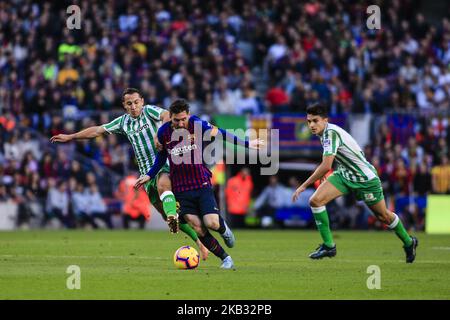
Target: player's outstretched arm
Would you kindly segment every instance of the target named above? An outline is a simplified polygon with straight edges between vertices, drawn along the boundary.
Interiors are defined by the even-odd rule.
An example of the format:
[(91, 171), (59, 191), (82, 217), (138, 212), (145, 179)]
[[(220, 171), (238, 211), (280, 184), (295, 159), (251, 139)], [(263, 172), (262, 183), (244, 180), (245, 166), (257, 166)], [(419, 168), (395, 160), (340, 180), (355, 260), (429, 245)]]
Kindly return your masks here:
[(83, 139), (90, 139), (95, 138), (105, 133), (107, 131), (101, 126), (93, 126), (75, 133), (73, 134), (59, 134), (52, 137), (51, 137), (50, 141), (53, 143), (58, 142), (64, 143), (68, 142), (72, 140)]
[(319, 179), (321, 179), (332, 167), (333, 162), (335, 157), (334, 155), (326, 155), (328, 156), (323, 156), (322, 162), (321, 163), (310, 177), (295, 191), (292, 197), (293, 202), (297, 201), (298, 198), (301, 193), (306, 190), (307, 187), (312, 184)]
[(226, 141), (234, 144), (237, 145), (243, 146), (250, 149), (259, 149), (265, 145), (265, 141), (261, 139), (245, 140), (243, 140), (231, 133), (221, 128), (213, 128), (211, 135), (214, 137), (219, 133), (224, 137)]

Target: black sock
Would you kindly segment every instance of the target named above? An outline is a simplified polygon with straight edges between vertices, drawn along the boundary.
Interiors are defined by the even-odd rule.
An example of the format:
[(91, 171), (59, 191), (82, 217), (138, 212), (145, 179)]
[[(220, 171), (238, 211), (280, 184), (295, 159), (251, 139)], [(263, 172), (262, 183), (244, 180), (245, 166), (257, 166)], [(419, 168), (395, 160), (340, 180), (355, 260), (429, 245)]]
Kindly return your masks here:
[(222, 234), (226, 231), (225, 222), (219, 213), (219, 223), (220, 225), (218, 230), (215, 231), (220, 232), (218, 233)]
[(199, 239), (206, 248), (210, 251), (216, 256), (223, 260), (228, 256), (228, 255), (224, 250), (217, 240), (207, 231), (207, 233), (203, 236), (199, 236)]

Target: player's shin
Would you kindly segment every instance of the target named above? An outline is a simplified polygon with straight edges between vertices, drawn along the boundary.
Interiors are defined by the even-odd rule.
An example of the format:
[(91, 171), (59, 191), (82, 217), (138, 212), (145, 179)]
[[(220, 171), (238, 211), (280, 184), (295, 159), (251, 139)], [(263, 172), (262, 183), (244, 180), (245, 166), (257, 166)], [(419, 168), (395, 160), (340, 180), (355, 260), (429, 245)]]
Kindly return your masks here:
[(182, 231), (192, 239), (197, 245), (200, 251), (201, 256), (203, 260), (207, 260), (209, 251), (208, 250), (202, 243), (199, 239), (198, 235), (190, 225), (186, 223), (180, 223), (180, 230)]
[(317, 227), (325, 245), (330, 248), (334, 247), (334, 243), (332, 235), (329, 224), (329, 220), (327, 211), (325, 206), (321, 206), (323, 207), (311, 207)]
[(198, 238), (198, 236), (196, 232), (188, 225), (190, 224), (184, 223), (180, 223), (180, 230), (184, 232), (186, 234), (195, 242), (197, 242)]
[(224, 234), (226, 230), (226, 225), (224, 220), (220, 215), (219, 213), (218, 217), (219, 215), (219, 229), (215, 230), (221, 234)]
[(222, 260), (224, 260), (228, 255), (216, 239), (207, 231), (204, 236), (199, 236), (200, 241), (202, 242), (204, 246), (216, 256), (220, 258)]
[(217, 221), (213, 220), (209, 220), (205, 223), (209, 229), (213, 230), (219, 233), (223, 239), (226, 245), (230, 248), (234, 247), (235, 243), (235, 237), (232, 231), (228, 226), (220, 214), (217, 214)]
[(398, 238), (400, 238), (403, 243), (407, 247), (411, 246), (412, 242), (412, 239), (404, 227), (401, 221), (398, 216), (394, 213), (391, 213), (394, 217), (392, 221), (388, 226), (389, 229), (394, 230), (394, 231)]

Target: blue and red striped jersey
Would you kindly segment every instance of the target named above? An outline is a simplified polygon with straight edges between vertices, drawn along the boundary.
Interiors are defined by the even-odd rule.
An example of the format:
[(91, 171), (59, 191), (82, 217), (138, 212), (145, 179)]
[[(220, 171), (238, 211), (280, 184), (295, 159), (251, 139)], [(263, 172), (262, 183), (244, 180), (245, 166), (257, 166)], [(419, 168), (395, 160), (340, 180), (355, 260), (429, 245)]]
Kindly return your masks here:
[(202, 120), (196, 116), (192, 115), (189, 119), (187, 129), (174, 129), (171, 125), (170, 121), (161, 126), (158, 131), (158, 139), (164, 148), (159, 153), (155, 162), (164, 163), (169, 159), (170, 169), (170, 176), (172, 184), (172, 191), (179, 192), (203, 188), (213, 185), (211, 183), (212, 173), (205, 164), (203, 160), (203, 150), (209, 142), (203, 142), (203, 134), (208, 130), (214, 127), (207, 122)]

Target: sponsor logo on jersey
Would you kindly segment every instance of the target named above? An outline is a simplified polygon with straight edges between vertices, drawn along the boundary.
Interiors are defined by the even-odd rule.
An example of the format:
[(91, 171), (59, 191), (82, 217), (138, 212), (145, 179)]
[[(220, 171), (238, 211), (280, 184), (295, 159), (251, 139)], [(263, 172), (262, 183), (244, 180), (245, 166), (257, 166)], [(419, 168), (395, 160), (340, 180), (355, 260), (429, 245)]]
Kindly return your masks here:
[(136, 130), (132, 130), (132, 129), (127, 132), (129, 134), (137, 134), (144, 130), (149, 128), (149, 124), (147, 123), (145, 124), (141, 127)]
[(168, 150), (170, 155), (174, 155), (177, 156), (193, 151), (191, 150), (195, 150), (198, 148), (196, 144), (191, 145), (187, 146), (186, 145), (182, 147), (177, 147)]

